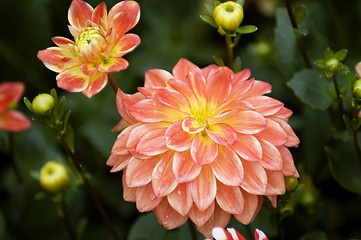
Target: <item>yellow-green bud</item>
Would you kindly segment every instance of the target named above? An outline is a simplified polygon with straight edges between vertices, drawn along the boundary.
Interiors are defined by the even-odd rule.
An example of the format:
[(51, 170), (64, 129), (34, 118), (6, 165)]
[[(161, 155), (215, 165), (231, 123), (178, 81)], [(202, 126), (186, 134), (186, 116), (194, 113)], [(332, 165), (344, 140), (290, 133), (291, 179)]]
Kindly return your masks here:
[(243, 11), (243, 7), (239, 4), (232, 1), (228, 1), (220, 4), (215, 7), (213, 15), (215, 22), (218, 27), (222, 27), (224, 31), (232, 32), (236, 30), (242, 22), (244, 16)]
[(340, 64), (339, 60), (335, 58), (330, 58), (332, 59), (327, 60), (325, 64), (325, 69), (330, 71), (333, 72), (337, 71), (340, 65)]
[(64, 165), (61, 164), (57, 162), (52, 161), (48, 161), (41, 169), (40, 172), (40, 176), (39, 180), (42, 187), (46, 190), (53, 193), (60, 191), (68, 184), (69, 180), (68, 172)]
[(359, 79), (354, 83), (353, 90), (353, 95), (359, 99), (361, 99), (361, 79)]
[(47, 94), (43, 93), (38, 95), (33, 99), (32, 106), (34, 112), (41, 115), (44, 114), (53, 108), (55, 104), (55, 101), (53, 97), (49, 94)]
[(289, 192), (293, 191), (297, 188), (298, 184), (298, 179), (295, 177), (291, 176), (287, 176), (286, 178), (285, 176), (285, 182), (286, 190)]

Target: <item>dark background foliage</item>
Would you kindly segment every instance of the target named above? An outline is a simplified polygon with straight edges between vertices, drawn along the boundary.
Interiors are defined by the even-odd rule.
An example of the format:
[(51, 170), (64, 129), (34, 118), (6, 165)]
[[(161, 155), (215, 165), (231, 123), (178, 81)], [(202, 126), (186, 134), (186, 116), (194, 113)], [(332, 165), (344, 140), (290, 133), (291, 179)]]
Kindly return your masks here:
[[(301, 187), (291, 197), (293, 214), (284, 214), (282, 224), (286, 239), (361, 239), (361, 212), (360, 185), (361, 167), (354, 154), (351, 144), (344, 131), (336, 131), (330, 120), (330, 110), (335, 106), (334, 90), (328, 81), (318, 77), (319, 72), (302, 72), (305, 66), (295, 43), (295, 39), (283, 1), (261, 0), (246, 0), (244, 24), (255, 24), (259, 29), (256, 33), (243, 36), (234, 53), (242, 59), (242, 68), (250, 68), (255, 78), (271, 83), (273, 87), (272, 96), (284, 102), (285, 106), (295, 111), (290, 121), (301, 141), (299, 148), (291, 150), (301, 175)], [(92, 181), (121, 239), (135, 240), (146, 239), (190, 239), (187, 225), (172, 231), (165, 231), (157, 222), (152, 213), (139, 214), (134, 203), (125, 202), (122, 197), (121, 173), (109, 173), (110, 168), (105, 164), (117, 134), (110, 131), (120, 119), (115, 103), (115, 95), (108, 85), (101, 93), (90, 99), (79, 93), (68, 93), (59, 89), (57, 94), (66, 96), (68, 109), (72, 110), (70, 122), (74, 130), (76, 154), (89, 172)], [(200, 20), (199, 15), (205, 14), (204, 3), (211, 1), (191, 0), (165, 1), (158, 0), (140, 0), (141, 18), (139, 23), (131, 32), (138, 34), (142, 40), (141, 46), (124, 57), (131, 63), (127, 70), (113, 74), (118, 85), (124, 92), (132, 93), (143, 84), (144, 72), (149, 69), (160, 68), (170, 71), (180, 58), (186, 58), (201, 67), (214, 63), (212, 57), (216, 55), (225, 58), (224, 40), (215, 29)], [(42, 190), (38, 182), (29, 174), (39, 170), (46, 161), (53, 160), (64, 161), (66, 156), (54, 138), (38, 123), (34, 122), (32, 128), (22, 133), (13, 134), (16, 161), (22, 181), (17, 179), (8, 154), (9, 140), (7, 133), (0, 131), (0, 239), (68, 239), (66, 231), (49, 198), (37, 199), (36, 195)], [(45, 0), (0, 0), (0, 21), (2, 25), (0, 36), (0, 81), (23, 81), (26, 85), (26, 96), (32, 100), (38, 93), (49, 92), (51, 88), (56, 88), (55, 73), (45, 68), (37, 56), (37, 51), (52, 46), (51, 37), (60, 36), (71, 38), (68, 28), (67, 11), (71, 1)], [(306, 16), (299, 29), (307, 29), (308, 35), (302, 39), (312, 62), (321, 57), (327, 45), (335, 50), (347, 48), (349, 53), (345, 63), (353, 73), (355, 63), (361, 60), (360, 1), (314, 0), (292, 1), (293, 7), (304, 5), (306, 9)], [(85, 187), (81, 185), (69, 192), (66, 199), (72, 224), (85, 239), (111, 239), (99, 216)], [(248, 230), (261, 229), (272, 239), (278, 239), (278, 232), (274, 214), (268, 208), (267, 203), (249, 229), (232, 219), (230, 225), (252, 240)], [(347, 81), (340, 75), (341, 87), (347, 92)], [(19, 108), (30, 117), (33, 117), (21, 101)], [(109, 10), (118, 1), (110, 0), (106, 2)], [(95, 7), (101, 1), (91, 0), (90, 4)]]

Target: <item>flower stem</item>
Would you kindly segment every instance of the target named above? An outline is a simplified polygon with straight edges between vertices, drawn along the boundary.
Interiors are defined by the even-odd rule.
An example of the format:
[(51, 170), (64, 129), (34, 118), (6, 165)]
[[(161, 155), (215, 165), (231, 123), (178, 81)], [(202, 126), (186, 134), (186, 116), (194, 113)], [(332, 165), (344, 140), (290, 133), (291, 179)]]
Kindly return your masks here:
[(8, 136), (9, 142), (8, 152), (10, 160), (12, 166), (16, 177), (19, 183), (23, 184), (23, 179), (18, 166), (15, 160), (14, 151), (14, 133), (10, 132), (8, 132)]
[(61, 217), (63, 220), (67, 230), (69, 236), (71, 240), (76, 240), (77, 238), (75, 232), (72, 227), (70, 223), (69, 217), (67, 209), (65, 200), (65, 196), (63, 195), (62, 194), (60, 203), (61, 213)]
[(190, 220), (187, 221), (189, 229), (191, 234), (192, 240), (198, 240), (197, 237), (197, 236), (194, 226)]
[[(305, 64), (307, 68), (312, 69), (312, 66), (307, 53), (305, 47), (301, 38), (296, 35), (298, 46)], [(297, 23), (289, 0), (284, 0), (287, 10), (292, 26), (294, 29), (298, 29), (298, 25)]]
[(285, 240), (285, 239), (282, 223), (281, 214), (279, 209), (277, 209), (276, 217), (277, 219), (277, 227), (279, 238), (281, 240)]
[(116, 94), (118, 90), (118, 87), (112, 75), (109, 73), (108, 75), (108, 79), (110, 84), (112, 88), (115, 93)]
[(109, 231), (115, 240), (119, 240), (119, 238), (116, 233), (112, 226), (110, 221), (98, 196), (88, 177), (87, 176), (85, 171), (74, 153), (67, 144), (65, 140), (61, 134), (58, 138), (58, 139), (63, 148), (72, 161), (75, 166), (77, 171), (87, 188), (92, 197), (98, 211)]
[(234, 46), (232, 41), (231, 36), (227, 35), (225, 35), (226, 45), (227, 55), (228, 67), (231, 69), (233, 69), (233, 63), (234, 59), (233, 54), (233, 50)]
[(344, 111), (343, 102), (340, 91), (338, 83), (336, 78), (335, 75), (334, 75), (332, 79), (335, 89), (337, 97), (338, 108), (341, 121), (342, 123), (343, 121), (343, 117)]

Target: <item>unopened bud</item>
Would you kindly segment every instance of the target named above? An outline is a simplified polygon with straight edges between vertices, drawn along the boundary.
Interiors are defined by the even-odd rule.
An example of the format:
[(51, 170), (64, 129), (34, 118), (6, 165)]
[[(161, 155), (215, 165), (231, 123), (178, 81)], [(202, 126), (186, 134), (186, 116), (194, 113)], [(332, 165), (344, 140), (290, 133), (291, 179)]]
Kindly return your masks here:
[(353, 90), (353, 95), (359, 99), (361, 99), (361, 79), (359, 79), (354, 83)]
[(38, 95), (33, 99), (32, 106), (34, 112), (41, 115), (45, 114), (47, 112), (53, 108), (55, 104), (55, 101), (53, 97), (49, 94), (47, 94), (43, 93)]
[(330, 58), (332, 59), (327, 60), (325, 64), (325, 69), (330, 71), (333, 72), (337, 71), (340, 65), (340, 64), (339, 60), (335, 58)]
[(42, 187), (46, 190), (53, 193), (60, 191), (68, 184), (69, 180), (68, 172), (64, 165), (61, 164), (57, 162), (52, 161), (48, 161), (41, 169), (40, 172), (40, 176), (39, 180)]
[(295, 177), (291, 176), (287, 176), (286, 178), (285, 176), (285, 182), (286, 190), (289, 192), (293, 191), (297, 188), (298, 184), (298, 179)]
[(239, 4), (235, 2), (231, 1), (230, 1), (219, 4), (215, 7), (213, 15), (216, 25), (226, 31), (231, 32), (235, 31), (239, 26), (242, 23), (244, 15), (243, 12), (243, 7)]

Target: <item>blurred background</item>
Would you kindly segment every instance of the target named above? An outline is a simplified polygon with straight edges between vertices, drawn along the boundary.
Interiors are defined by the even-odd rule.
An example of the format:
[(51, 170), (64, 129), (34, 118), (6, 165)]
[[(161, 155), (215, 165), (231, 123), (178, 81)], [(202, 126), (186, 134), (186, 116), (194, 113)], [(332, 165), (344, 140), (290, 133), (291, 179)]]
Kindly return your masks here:
[[(298, 50), (288, 44), (295, 38), (282, 0), (246, 0), (244, 25), (256, 25), (259, 29), (255, 34), (243, 35), (234, 53), (242, 58), (242, 68), (249, 68), (255, 78), (272, 84), (273, 90), (270, 95), (280, 100), (295, 113), (289, 120), (301, 141), (299, 148), (291, 150), (300, 173), (302, 188), (293, 195), (291, 204), (287, 205), (282, 223), (286, 239), (361, 239), (361, 196), (346, 189), (336, 181), (325, 152), (325, 146), (336, 147), (332, 141), (328, 115), (304, 105), (297, 97), (287, 84), (295, 73), (305, 67)], [(69, 93), (57, 88), (59, 96), (66, 96), (68, 109), (72, 111), (70, 119), (75, 135), (75, 153), (90, 174), (90, 179), (98, 192), (116, 230), (122, 239), (134, 240), (149, 239), (190, 239), (187, 226), (171, 231), (165, 231), (157, 222), (153, 213), (139, 214), (134, 203), (124, 202), (122, 195), (121, 173), (109, 173), (110, 168), (105, 164), (117, 135), (112, 129), (120, 119), (115, 102), (115, 95), (109, 85), (102, 92), (89, 99), (80, 93)], [(213, 56), (226, 58), (224, 39), (217, 31), (199, 18), (200, 14), (207, 14), (203, 4), (214, 2), (202, 0), (140, 0), (141, 16), (139, 24), (129, 32), (138, 34), (142, 40), (141, 45), (125, 57), (130, 63), (129, 68), (113, 75), (118, 85), (124, 92), (133, 93), (143, 84), (145, 71), (156, 67), (170, 71), (180, 58), (186, 58), (201, 67), (214, 63)], [(64, 225), (49, 198), (40, 199), (36, 197), (42, 190), (37, 180), (33, 178), (31, 172), (37, 172), (49, 160), (64, 162), (66, 156), (57, 142), (40, 123), (33, 122), (32, 128), (24, 132), (13, 134), (15, 159), (17, 163), (21, 182), (16, 176), (8, 154), (9, 138), (6, 132), (0, 131), (0, 239), (14, 240), (19, 239), (68, 239)], [(71, 0), (0, 0), (0, 20), (2, 27), (0, 34), (0, 81), (20, 81), (26, 84), (25, 96), (31, 100), (39, 93), (49, 93), (51, 88), (56, 88), (55, 73), (47, 69), (37, 57), (37, 52), (54, 45), (50, 39), (54, 36), (72, 37), (68, 30), (67, 13)], [(353, 73), (355, 63), (361, 60), (361, 1), (314, 0), (291, 1), (293, 7), (305, 5), (306, 15), (300, 27), (308, 30), (308, 35), (303, 38), (311, 61), (321, 58), (327, 45), (335, 50), (346, 48), (350, 51), (345, 62)], [(82, 184), (74, 190), (69, 192), (66, 199), (72, 224), (84, 239), (112, 239), (96, 211), (89, 193)], [(249, 226), (252, 231), (256, 228), (262, 229), (270, 239), (278, 239), (278, 233), (273, 214), (266, 203), (256, 220)], [(229, 226), (237, 228), (247, 239), (252, 239), (247, 229), (232, 218)], [(33, 117), (21, 101), (18, 106), (29, 118)], [(359, 163), (355, 163), (349, 170), (360, 176)], [(116, 4), (117, 0), (105, 0), (109, 9)], [(94, 8), (101, 0), (88, 0)], [(348, 155), (341, 155), (346, 160)]]

